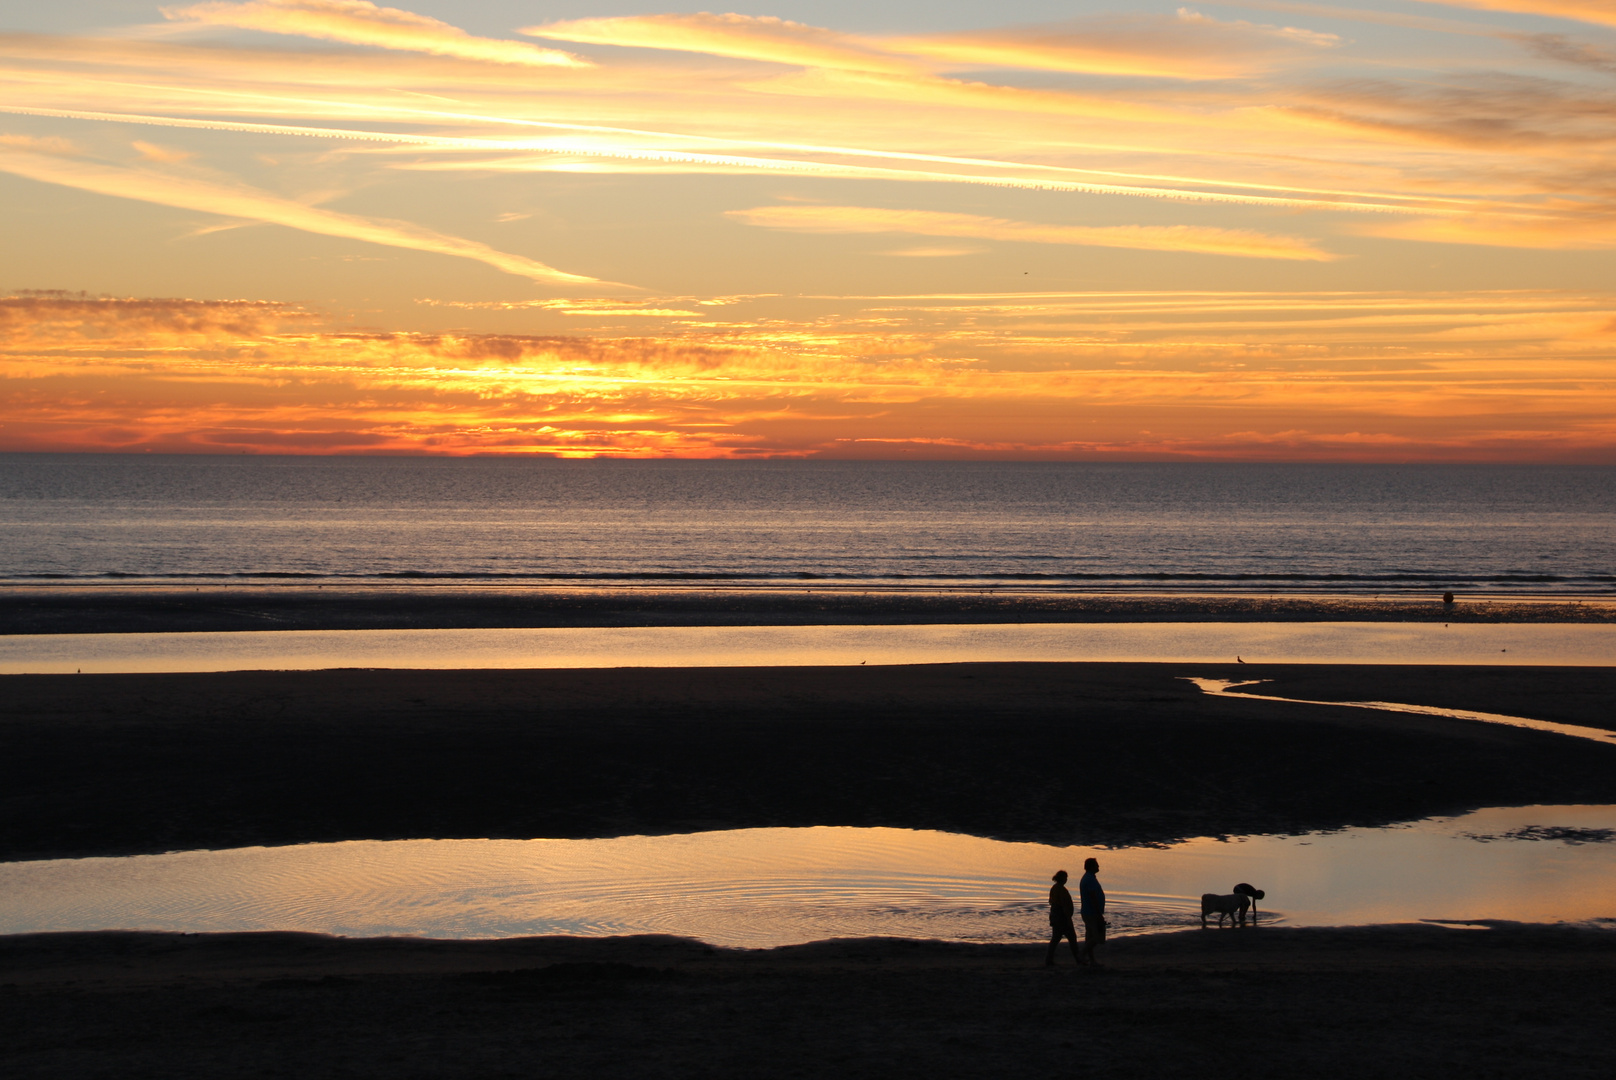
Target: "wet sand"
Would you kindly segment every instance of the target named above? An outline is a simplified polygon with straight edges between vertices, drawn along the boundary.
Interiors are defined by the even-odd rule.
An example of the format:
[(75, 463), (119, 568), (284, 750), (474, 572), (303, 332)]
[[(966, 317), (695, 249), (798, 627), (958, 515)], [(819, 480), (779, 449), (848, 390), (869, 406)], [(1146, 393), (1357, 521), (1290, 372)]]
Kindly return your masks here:
[[(13, 859), (358, 838), (599, 836), (771, 825), (891, 825), (1090, 846), (1381, 823), (1490, 805), (1616, 801), (1616, 747), (1470, 721), (1202, 695), (1182, 677), (1274, 679), (1267, 692), (1313, 698), (1400, 700), (1615, 727), (1616, 669), (1113, 664), (984, 664), (886, 668), (538, 671), (347, 671), (0, 677), (0, 857)], [(1108, 943), (1103, 970), (1042, 969), (1041, 948), (876, 940), (741, 952), (670, 938), (526, 939), (499, 942), (345, 939), (289, 934), (65, 934), (0, 938), (0, 1068), (14, 1077), (641, 1077), (1098, 1075), (1152, 1077), (1608, 1077), (1616, 1063), (1616, 932), (1501, 924), (1483, 931), (1428, 926), (1194, 931)]]
[(894, 826), (1069, 845), (1162, 843), (1192, 837), (1378, 825), (1488, 806), (1616, 802), (1616, 746), (1465, 720), (1203, 695), (1184, 677), (1274, 679), (1270, 693), (1453, 706), (1611, 729), (1616, 669), (1163, 664), (966, 664), (901, 667), (440, 671), (353, 670), (203, 674), (7, 676), (0, 679), (0, 859), (47, 858), (354, 839), (594, 837), (772, 826)]
[(285, 934), (185, 936), (141, 934), (50, 935), (0, 939), (0, 1063), (11, 1077), (616, 1077), (988, 1077), (1071, 1074), (1128, 1077), (1607, 1077), (1616, 1066), (1616, 933), (1503, 924), (1480, 931), (1418, 926), (1198, 931), (1110, 942), (1101, 969), (1042, 968), (1042, 946), (974, 946), (875, 939), (757, 951), (719, 950), (674, 938), (520, 939), (495, 942), (352, 940)]
[(1217, 595), (1113, 595), (999, 586), (987, 589), (867, 588), (829, 581), (806, 581), (795, 587), (584, 588), (435, 585), (371, 586), (284, 584), (201, 586), (50, 585), (0, 586), (0, 634), (137, 633), (201, 631), (500, 628), (592, 626), (902, 624), (931, 623), (1225, 621), (1379, 621), (1559, 623), (1616, 622), (1616, 597), (1465, 597), (1445, 606), (1438, 595), (1334, 596), (1269, 594)]

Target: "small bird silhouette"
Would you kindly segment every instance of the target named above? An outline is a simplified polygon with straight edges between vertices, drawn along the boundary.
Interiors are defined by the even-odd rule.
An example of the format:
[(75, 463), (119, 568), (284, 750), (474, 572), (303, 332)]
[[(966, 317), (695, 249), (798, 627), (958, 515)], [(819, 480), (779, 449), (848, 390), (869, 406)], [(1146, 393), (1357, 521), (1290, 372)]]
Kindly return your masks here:
[(1241, 657), (1237, 655), (1237, 663), (1244, 664), (1245, 662)]

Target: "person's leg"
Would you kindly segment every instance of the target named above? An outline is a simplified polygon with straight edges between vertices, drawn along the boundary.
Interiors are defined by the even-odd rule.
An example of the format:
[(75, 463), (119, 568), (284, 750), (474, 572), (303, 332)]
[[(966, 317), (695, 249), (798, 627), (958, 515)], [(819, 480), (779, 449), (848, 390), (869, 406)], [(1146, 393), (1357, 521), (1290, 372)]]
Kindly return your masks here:
[(1058, 926), (1052, 925), (1052, 935), (1047, 948), (1045, 966), (1053, 966), (1057, 947), (1063, 936), (1062, 929)]
[(1068, 927), (1067, 939), (1073, 956), (1077, 964), (1081, 965), (1085, 962), (1079, 947), (1075, 927)]
[(1095, 956), (1095, 949), (1097, 945), (1103, 942), (1104, 928), (1103, 918), (1085, 916), (1083, 920), (1085, 930), (1084, 953), (1086, 957), (1086, 961), (1089, 965), (1098, 966)]

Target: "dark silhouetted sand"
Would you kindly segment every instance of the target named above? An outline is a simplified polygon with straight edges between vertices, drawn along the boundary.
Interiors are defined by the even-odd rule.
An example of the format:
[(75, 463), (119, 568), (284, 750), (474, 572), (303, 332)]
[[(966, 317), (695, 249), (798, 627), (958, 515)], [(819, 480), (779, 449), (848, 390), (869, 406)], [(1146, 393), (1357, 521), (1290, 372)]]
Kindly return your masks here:
[(1283, 595), (1110, 595), (1005, 587), (977, 590), (863, 588), (831, 581), (806, 581), (794, 588), (690, 587), (593, 588), (438, 585), (374, 586), (275, 584), (194, 587), (48, 584), (0, 586), (0, 634), (365, 629), (409, 629), (590, 626), (892, 624), (1036, 622), (1290, 621), (1414, 621), (1435, 622), (1606, 623), (1616, 621), (1616, 599), (1460, 597), (1455, 605), (1443, 605), (1439, 595), (1335, 596)]
[(1443, 705), (1587, 725), (1616, 725), (1616, 669), (1013, 663), (854, 668), (276, 672), (0, 677), (0, 858), (18, 859), (355, 839), (591, 837), (766, 826), (856, 825), (937, 829), (999, 838), (1088, 845), (1158, 843), (1186, 837), (1374, 825), (1495, 805), (1616, 802), (1616, 746), (1471, 721), (1202, 695), (1184, 676), (1275, 678), (1277, 693)]
[(335, 939), (309, 935), (44, 935), (0, 940), (0, 1070), (14, 1078), (347, 1077), (701, 1077), (974, 1077), (1065, 1076), (1234, 1078), (1608, 1078), (1616, 1068), (1616, 932), (1502, 925), (1485, 931), (1408, 926), (1341, 929), (1196, 930), (1109, 943), (1103, 969), (1042, 968), (1042, 946), (973, 946), (886, 940), (834, 942), (764, 951), (716, 950), (673, 938), (541, 939), (482, 942)]

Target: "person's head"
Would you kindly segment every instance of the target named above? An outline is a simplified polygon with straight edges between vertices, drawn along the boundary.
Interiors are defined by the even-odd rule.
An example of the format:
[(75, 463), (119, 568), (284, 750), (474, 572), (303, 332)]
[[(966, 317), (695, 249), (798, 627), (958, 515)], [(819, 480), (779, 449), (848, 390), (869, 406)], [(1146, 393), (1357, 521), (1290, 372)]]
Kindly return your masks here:
[(1085, 871), (1091, 873), (1096, 873), (1099, 869), (1099, 864), (1097, 859), (1091, 857), (1085, 860), (1084, 867)]
[(1064, 870), (1059, 870), (1053, 875), (1052, 880), (1058, 884), (1064, 884), (1068, 879), (1068, 873)]

